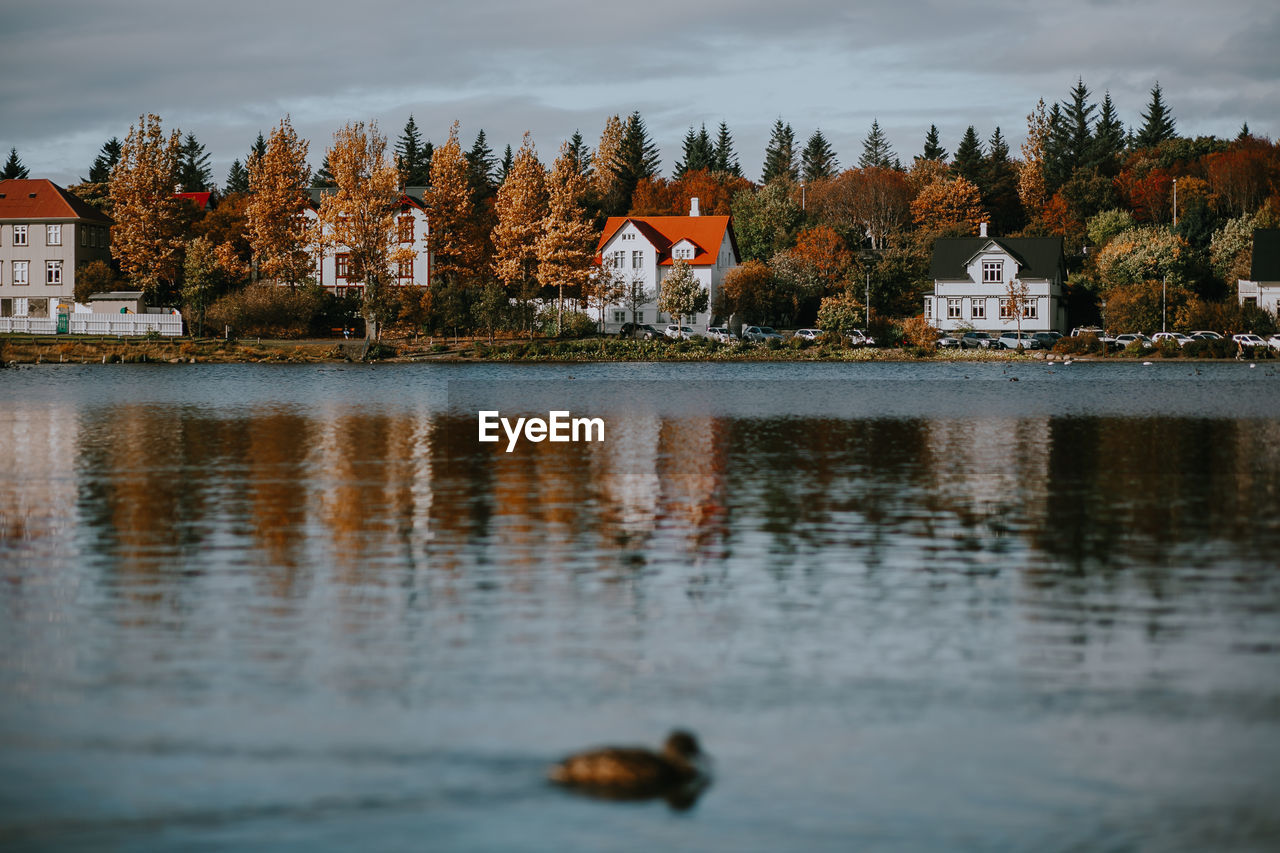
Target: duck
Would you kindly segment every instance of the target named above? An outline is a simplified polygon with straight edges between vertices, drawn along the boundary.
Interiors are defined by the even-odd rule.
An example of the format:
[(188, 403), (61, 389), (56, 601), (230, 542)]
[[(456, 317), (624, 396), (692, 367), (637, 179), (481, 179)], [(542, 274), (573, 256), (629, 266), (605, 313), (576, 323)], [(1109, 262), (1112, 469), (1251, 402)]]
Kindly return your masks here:
[(708, 760), (695, 735), (685, 730), (676, 729), (669, 734), (660, 753), (641, 747), (599, 747), (568, 756), (550, 767), (546, 774), (551, 782), (594, 796), (610, 799), (646, 799), (662, 797), (674, 808), (689, 808), (709, 783)]

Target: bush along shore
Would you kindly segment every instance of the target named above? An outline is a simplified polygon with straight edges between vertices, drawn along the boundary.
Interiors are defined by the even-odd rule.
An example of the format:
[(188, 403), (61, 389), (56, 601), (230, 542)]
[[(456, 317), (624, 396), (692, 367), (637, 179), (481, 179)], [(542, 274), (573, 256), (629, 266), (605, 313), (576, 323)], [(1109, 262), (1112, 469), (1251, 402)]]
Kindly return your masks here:
[[(905, 345), (894, 348), (856, 347), (822, 341), (810, 342), (795, 338), (766, 345), (743, 343), (722, 344), (703, 339), (684, 341), (657, 340), (647, 341), (608, 338), (558, 339), (554, 338), (506, 339), (400, 338), (372, 341), (266, 339), (98, 338), (55, 336), (0, 336), (0, 364), (137, 364), (380, 362), (640, 362), (831, 361), (846, 362), (922, 360), (967, 362), (1033, 360), (1231, 359), (1239, 354), (1233, 341), (1198, 341), (1184, 348), (1168, 342), (1150, 350), (1134, 344), (1124, 351), (1108, 353), (1066, 338), (1053, 351), (961, 350)], [(1265, 346), (1242, 353), (1251, 360), (1274, 358), (1278, 355)]]

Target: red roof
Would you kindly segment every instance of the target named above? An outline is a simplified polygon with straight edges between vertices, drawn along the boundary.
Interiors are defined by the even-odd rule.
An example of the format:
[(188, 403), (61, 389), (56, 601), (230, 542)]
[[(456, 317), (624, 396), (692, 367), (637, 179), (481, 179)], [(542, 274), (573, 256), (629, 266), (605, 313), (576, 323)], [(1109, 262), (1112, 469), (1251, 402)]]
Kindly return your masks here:
[(82, 200), (47, 179), (8, 179), (0, 182), (0, 220), (89, 220), (108, 225), (113, 224), (111, 219)]
[(729, 216), (632, 216), (628, 217), (610, 217), (607, 221), (597, 247), (597, 253), (601, 252), (610, 239), (628, 222), (632, 223), (657, 250), (659, 265), (672, 265), (671, 249), (682, 240), (688, 240), (695, 248), (694, 258), (686, 260), (691, 266), (711, 265), (716, 262), (721, 244), (727, 231), (736, 257), (737, 249)]
[(193, 202), (199, 210), (203, 211), (208, 209), (212, 192), (181, 192), (174, 195)]

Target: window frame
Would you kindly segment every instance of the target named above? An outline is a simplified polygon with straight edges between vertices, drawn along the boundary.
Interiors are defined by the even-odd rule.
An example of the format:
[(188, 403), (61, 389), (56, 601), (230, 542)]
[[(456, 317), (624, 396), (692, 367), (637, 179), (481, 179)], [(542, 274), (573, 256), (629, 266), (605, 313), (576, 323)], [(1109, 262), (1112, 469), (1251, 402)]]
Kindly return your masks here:
[(29, 245), (29, 234), (28, 225), (24, 224), (16, 224), (12, 226), (13, 230), (13, 240), (12, 245), (15, 247), (25, 247)]
[[(29, 270), (30, 262), (26, 260), (14, 260), (12, 263), (12, 282), (13, 286), (30, 286), (30, 272)], [(21, 269), (21, 275), (18, 274)]]
[(982, 284), (1004, 284), (1003, 272), (1004, 262), (999, 260), (995, 261), (984, 260), (982, 263)]
[(958, 297), (947, 297), (947, 310), (946, 319), (962, 319), (963, 303), (963, 299)]
[(341, 281), (345, 282), (350, 280), (350, 253), (335, 253), (335, 281)]
[(986, 319), (986, 298), (982, 297), (975, 297), (970, 299), (970, 313), (972, 319)]
[(59, 223), (46, 223), (46, 246), (63, 246), (62, 235), (62, 225)]
[(48, 259), (46, 262), (46, 269), (45, 286), (61, 286), (63, 283), (63, 261), (55, 259)]

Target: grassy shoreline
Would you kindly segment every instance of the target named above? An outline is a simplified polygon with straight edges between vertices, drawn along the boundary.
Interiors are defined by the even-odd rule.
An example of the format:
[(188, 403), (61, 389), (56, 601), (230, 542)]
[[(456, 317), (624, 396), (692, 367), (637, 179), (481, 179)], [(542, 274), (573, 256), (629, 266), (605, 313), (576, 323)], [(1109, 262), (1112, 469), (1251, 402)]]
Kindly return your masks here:
[(745, 344), (721, 345), (708, 342), (639, 341), (598, 338), (575, 340), (500, 340), (491, 345), (482, 339), (401, 338), (369, 343), (364, 341), (263, 339), (234, 340), (177, 338), (173, 339), (0, 335), (0, 364), (239, 363), (335, 363), (358, 362), (403, 363), (433, 362), (456, 363), (723, 362), (845, 362), (900, 361), (982, 362), (1079, 361), (1130, 362), (1137, 360), (1168, 361), (1212, 361), (1216, 359), (1165, 356), (1160, 352), (1068, 355), (1058, 353), (973, 350), (941, 350), (929, 352), (916, 348), (859, 348), (816, 344), (768, 346)]

